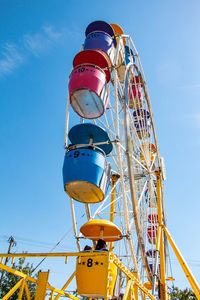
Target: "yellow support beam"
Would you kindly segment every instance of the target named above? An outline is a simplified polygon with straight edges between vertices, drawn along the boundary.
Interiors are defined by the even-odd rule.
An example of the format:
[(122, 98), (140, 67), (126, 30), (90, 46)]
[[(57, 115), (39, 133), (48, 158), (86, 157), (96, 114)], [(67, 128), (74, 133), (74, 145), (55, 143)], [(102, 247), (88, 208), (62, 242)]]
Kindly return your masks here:
[(165, 257), (164, 237), (162, 230), (161, 231), (161, 227), (163, 223), (163, 211), (161, 193), (161, 180), (160, 175), (161, 174), (157, 173), (156, 180), (157, 201), (158, 209), (158, 215), (159, 231), (158, 242), (157, 240), (156, 250), (160, 249), (159, 250), (160, 254), (160, 299), (163, 300), (168, 300), (167, 286), (166, 281), (166, 279), (165, 272), (166, 274)]
[[(112, 188), (111, 196), (110, 209), (110, 221), (113, 222), (114, 222), (115, 210), (116, 193), (116, 185), (117, 181), (120, 177), (121, 176), (117, 174), (113, 174), (111, 178)], [(113, 242), (111, 242), (110, 245), (110, 250), (114, 249), (113, 248)]]
[[(111, 252), (110, 253), (106, 252), (103, 252), (99, 253), (93, 252), (93, 256), (106, 256), (109, 254), (111, 258), (115, 264), (128, 278), (132, 280), (137, 287), (142, 291), (143, 291), (146, 296), (153, 300), (157, 300), (156, 299), (145, 287), (134, 274), (127, 269), (118, 258), (118, 257)], [(0, 257), (59, 257), (78, 256), (76, 257), (83, 256), (88, 256), (88, 253), (80, 252), (66, 252), (62, 253), (26, 253), (4, 254), (0, 254)], [(34, 283), (38, 283), (36, 279), (29, 276), (2, 264), (0, 264), (0, 269), (3, 269), (11, 273), (23, 278), (26, 278), (27, 281), (30, 281)], [(74, 300), (79, 300), (78, 298), (70, 294), (66, 293), (62, 290), (56, 288), (47, 283), (46, 288), (53, 292), (66, 297), (70, 298)], [(26, 284), (25, 286), (25, 291), (27, 291)], [(41, 300), (45, 298), (37, 298)], [(73, 272), (72, 277), (75, 276)], [(67, 280), (67, 282), (65, 285), (69, 282)]]
[[(67, 287), (71, 282), (75, 276), (76, 275), (76, 271), (74, 271), (70, 277), (64, 285), (63, 284), (62, 290), (65, 290)], [(54, 300), (57, 300), (62, 296), (58, 294), (55, 298)]]
[(21, 300), (22, 298), (25, 286), (25, 279), (23, 279), (20, 289), (18, 295), (18, 300)]
[(142, 295), (142, 300), (146, 300), (146, 296), (143, 292)]
[(184, 273), (185, 273), (186, 277), (188, 280), (194, 293), (198, 300), (200, 300), (200, 287), (191, 271), (188, 266), (181, 253), (174, 241), (167, 228), (163, 225), (163, 228), (167, 238), (177, 258), (179, 263), (182, 268)]
[(156, 300), (156, 297), (151, 294), (148, 290), (139, 280), (135, 275), (133, 272), (132, 272), (124, 265), (123, 264), (116, 255), (112, 253), (113, 254), (110, 254), (111, 259), (112, 259), (114, 264), (127, 276), (127, 278), (131, 279), (138, 288), (149, 298), (153, 300)]
[(164, 235), (162, 230), (161, 232), (160, 250), (160, 299), (163, 300), (168, 300), (168, 294), (167, 289), (166, 278), (165, 274), (166, 274), (165, 255), (164, 239)]
[[(28, 281), (29, 281), (36, 284), (37, 282), (37, 280), (36, 279), (29, 276), (17, 270), (11, 268), (6, 265), (4, 265), (0, 263), (0, 269), (2, 269), (17, 276), (24, 278)], [(65, 296), (74, 300), (79, 300), (78, 298), (70, 294), (66, 293), (62, 290), (58, 289), (54, 287), (49, 284), (47, 286), (48, 289), (57, 293), (63, 296)], [(25, 284), (25, 289), (27, 295), (28, 291), (28, 290)], [(107, 255), (106, 251), (103, 255)], [(27, 299), (29, 300), (28, 297)], [(80, 252), (79, 254), (81, 254)], [(20, 257), (22, 257), (21, 255)], [(95, 255), (96, 257), (96, 254)]]
[(31, 300), (31, 298), (29, 288), (27, 282), (25, 282), (25, 292), (27, 299), (27, 300)]
[(139, 290), (138, 287), (135, 283), (133, 287), (134, 294), (134, 298), (135, 296), (134, 300), (138, 300), (139, 298), (139, 292), (138, 294)]
[[(14, 253), (10, 254), (6, 253), (0, 253), (0, 257), (16, 258), (19, 257), (66, 257), (73, 257), (86, 256), (89, 254), (82, 252), (59, 252), (57, 253)], [(99, 254), (94, 252), (94, 256), (99, 256)], [(102, 253), (101, 255), (107, 255), (103, 253)]]
[(158, 227), (156, 239), (156, 251), (160, 251), (160, 247), (161, 237), (162, 226), (160, 224)]
[(129, 296), (129, 292), (131, 287), (132, 281), (133, 280), (129, 279), (124, 293), (123, 300), (127, 300), (128, 296)]
[(114, 222), (115, 207), (116, 193), (116, 183), (117, 181), (120, 177), (121, 176), (117, 174), (113, 174), (111, 178), (112, 188), (113, 189), (111, 193), (111, 197), (110, 210), (110, 221), (113, 222)]
[(51, 291), (51, 296), (50, 294), (49, 300), (53, 300), (54, 299), (55, 300), (57, 298), (53, 298), (54, 296), (54, 291)]
[(23, 283), (23, 279), (22, 279), (18, 281), (12, 289), (10, 289), (10, 290), (2, 299), (2, 300), (6, 300), (10, 298), (15, 292), (19, 287), (20, 289), (21, 284)]
[(4, 265), (0, 263), (0, 269), (2, 269), (17, 276), (21, 277), (28, 280), (29, 281), (34, 282), (32, 283), (36, 283), (37, 281), (37, 280), (29, 276), (28, 276), (25, 274), (17, 270), (11, 268), (6, 265)]
[(37, 286), (35, 295), (35, 299), (33, 300), (44, 300), (46, 296), (47, 287), (48, 283), (49, 271), (47, 272), (39, 272), (38, 275)]

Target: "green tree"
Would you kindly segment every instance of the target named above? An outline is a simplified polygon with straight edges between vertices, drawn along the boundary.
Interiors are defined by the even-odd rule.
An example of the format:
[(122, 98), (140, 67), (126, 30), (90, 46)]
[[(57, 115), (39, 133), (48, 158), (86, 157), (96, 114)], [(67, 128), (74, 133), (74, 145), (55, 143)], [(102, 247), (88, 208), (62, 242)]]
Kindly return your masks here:
[[(9, 292), (9, 291), (21, 278), (8, 272), (2, 271), (1, 269), (0, 274), (1, 281), (0, 286), (0, 299)], [(32, 273), (34, 269), (32, 264), (28, 263), (25, 263), (25, 258), (19, 258), (17, 262), (12, 265), (12, 268), (16, 270), (20, 271), (32, 277)], [(28, 282), (28, 285), (30, 293), (32, 299), (34, 298), (35, 290), (35, 284)], [(19, 290), (18, 290), (8, 299), (13, 300), (17, 300), (18, 298), (18, 294)], [(26, 300), (27, 299), (25, 295), (25, 293), (22, 298), (24, 300)]]
[(171, 298), (171, 299), (178, 300), (178, 299), (183, 300), (195, 300), (197, 299), (195, 295), (192, 290), (187, 288), (182, 290), (177, 287), (173, 287), (173, 288), (170, 294)]

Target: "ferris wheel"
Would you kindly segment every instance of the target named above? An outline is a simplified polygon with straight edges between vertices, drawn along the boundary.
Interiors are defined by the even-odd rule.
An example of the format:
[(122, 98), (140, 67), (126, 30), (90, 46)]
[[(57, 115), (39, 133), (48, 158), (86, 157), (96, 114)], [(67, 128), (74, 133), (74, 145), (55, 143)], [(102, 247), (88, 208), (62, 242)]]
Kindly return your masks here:
[[(162, 181), (165, 177), (163, 161), (159, 154), (150, 101), (145, 78), (139, 56), (130, 36), (125, 34), (120, 26), (116, 24), (109, 24), (103, 21), (95, 21), (88, 25), (85, 32), (85, 41), (82, 49), (73, 59), (73, 69), (69, 78), (69, 98), (66, 114), (66, 132), (65, 141), (66, 151), (63, 169), (64, 187), (70, 199), (74, 233), (78, 251), (90, 250), (88, 261), (79, 262), (79, 269), (83, 266), (93, 265), (94, 260), (91, 255), (97, 250), (100, 240), (106, 249), (113, 252), (128, 269), (133, 272), (146, 288), (153, 291), (153, 295), (158, 295), (160, 291), (160, 281), (163, 271), (165, 274), (166, 250), (165, 240), (162, 235), (162, 249), (156, 245), (159, 218), (165, 223), (165, 215), (162, 198)], [(112, 285), (109, 296), (122, 294), (127, 284), (126, 277), (122, 273), (113, 275), (118, 282)], [(93, 291), (86, 291), (83, 287), (77, 288), (81, 295), (92, 297), (104, 297), (100, 293)], [(82, 224), (77, 225), (79, 217), (85, 210), (85, 220), (81, 219)], [(78, 116), (77, 122), (74, 126), (74, 115)], [(82, 285), (77, 278), (77, 285)], [(73, 126), (70, 125), (73, 118)]]
[[(200, 287), (175, 243), (166, 226), (166, 222), (163, 189), (163, 181), (165, 177), (164, 159), (160, 157), (147, 85), (138, 53), (130, 36), (125, 34), (120, 26), (116, 24), (109, 24), (103, 21), (95, 21), (88, 25), (85, 31), (85, 40), (81, 50), (75, 55), (68, 85), (68, 99), (66, 109), (65, 154), (63, 169), (63, 182), (65, 192), (70, 203), (73, 228), (77, 252), (19, 253), (0, 253), (1, 283), (5, 271), (19, 278), (8, 292), (4, 293), (2, 300), (10, 299), (18, 291), (17, 298), (31, 300), (30, 284), (35, 286), (34, 300), (46, 300), (48, 295), (50, 300), (57, 300), (63, 297), (75, 300), (85, 299), (124, 300), (144, 300), (148, 299), (157, 300), (170, 300), (169, 280), (175, 280), (170, 275), (168, 241), (198, 300), (200, 300)], [(65, 282), (62, 288), (56, 288), (49, 283), (49, 271), (39, 271), (36, 278), (28, 275), (7, 265), (8, 258), (28, 258), (44, 257), (34, 270), (47, 258), (54, 257), (64, 257), (66, 262), (69, 257), (75, 257), (75, 269), (71, 275), (64, 278)], [(75, 286), (75, 291), (70, 289)]]

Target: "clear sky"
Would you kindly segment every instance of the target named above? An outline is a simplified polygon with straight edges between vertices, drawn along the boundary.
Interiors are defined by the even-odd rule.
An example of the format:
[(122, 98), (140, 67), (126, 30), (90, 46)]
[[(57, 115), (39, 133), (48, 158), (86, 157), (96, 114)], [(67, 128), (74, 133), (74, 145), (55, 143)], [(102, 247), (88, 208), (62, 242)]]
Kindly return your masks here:
[[(200, 163), (200, 100), (200, 2), (196, 0), (187, 1), (173, 0), (164, 1), (104, 0), (99, 1), (91, 0), (36, 0), (32, 1), (0, 0), (0, 175), (0, 191), (1, 207), (0, 230), (0, 251), (5, 251), (8, 245), (5, 239), (13, 234), (18, 244), (13, 251), (48, 251), (71, 229), (71, 223), (68, 200), (63, 190), (62, 179), (62, 168), (64, 153), (63, 144), (67, 83), (74, 55), (78, 52), (84, 40), (84, 30), (91, 21), (100, 20), (120, 24), (126, 33), (131, 35), (140, 55), (149, 88), (161, 155), (165, 158), (167, 173), (167, 180), (165, 184), (165, 194), (168, 228), (200, 283), (200, 241), (199, 237), (200, 221), (199, 175)], [(181, 287), (188, 286), (173, 256), (172, 265), (177, 285)], [(71, 231), (56, 250), (64, 249), (68, 251), (75, 249)], [(64, 276), (64, 270), (60, 270), (60, 275)], [(54, 260), (53, 265), (58, 265)]]

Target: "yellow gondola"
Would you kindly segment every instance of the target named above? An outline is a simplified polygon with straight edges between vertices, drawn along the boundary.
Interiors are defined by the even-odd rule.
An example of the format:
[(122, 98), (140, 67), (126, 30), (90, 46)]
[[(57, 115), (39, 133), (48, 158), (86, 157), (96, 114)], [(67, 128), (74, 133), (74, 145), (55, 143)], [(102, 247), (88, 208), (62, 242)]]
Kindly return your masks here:
[(99, 219), (95, 219), (89, 221), (83, 225), (82, 226), (80, 229), (80, 231), (86, 238), (94, 240), (102, 239), (107, 242), (117, 241), (118, 240), (122, 239), (122, 233), (118, 226), (113, 223), (113, 222), (106, 220)]

